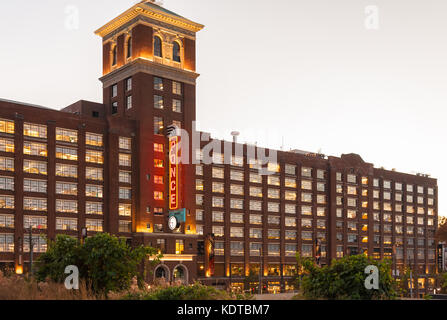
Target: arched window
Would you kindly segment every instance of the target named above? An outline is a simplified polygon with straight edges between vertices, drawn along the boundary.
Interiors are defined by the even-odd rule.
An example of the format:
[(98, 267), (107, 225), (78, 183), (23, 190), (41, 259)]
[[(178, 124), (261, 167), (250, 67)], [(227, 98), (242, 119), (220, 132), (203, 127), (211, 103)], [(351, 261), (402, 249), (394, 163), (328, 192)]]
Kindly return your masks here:
[(181, 62), (180, 51), (180, 44), (179, 46), (178, 42), (174, 42), (173, 49), (173, 60), (177, 62)]
[(115, 45), (112, 52), (112, 66), (115, 66), (117, 63), (117, 46)]
[(154, 55), (158, 57), (162, 57), (162, 43), (161, 39), (157, 36), (155, 36), (154, 41)]
[(132, 39), (130, 36), (127, 41), (127, 56), (125, 57), (130, 58), (132, 55)]

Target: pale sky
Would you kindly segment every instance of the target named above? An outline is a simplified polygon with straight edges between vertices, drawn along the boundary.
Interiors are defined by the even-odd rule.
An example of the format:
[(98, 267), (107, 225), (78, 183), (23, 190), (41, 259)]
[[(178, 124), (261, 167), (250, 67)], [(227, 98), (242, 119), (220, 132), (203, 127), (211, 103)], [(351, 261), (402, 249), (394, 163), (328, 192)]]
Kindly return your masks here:
[[(428, 173), (439, 180), (439, 213), (447, 216), (447, 182), (445, 141), (447, 134), (447, 1), (442, 0), (226, 0), (164, 0), (166, 8), (206, 26), (197, 36), (197, 67), (200, 74), (197, 89), (197, 114), (199, 129), (210, 132), (217, 138), (231, 139), (230, 132), (236, 130), (241, 132), (240, 142), (257, 142), (261, 146), (279, 149), (284, 142), (284, 150), (299, 149), (339, 156), (343, 153), (359, 153), (366, 162), (407, 173)], [(102, 70), (101, 39), (94, 35), (94, 31), (138, 1), (124, 0), (24, 0), (0, 2), (0, 31), (2, 42), (0, 53), (0, 98), (22, 101), (59, 109), (81, 99), (102, 102), (101, 84), (98, 80)], [(369, 11), (365, 14), (365, 8), (371, 5), (378, 9), (378, 25)], [(78, 27), (69, 17), (78, 11)]]

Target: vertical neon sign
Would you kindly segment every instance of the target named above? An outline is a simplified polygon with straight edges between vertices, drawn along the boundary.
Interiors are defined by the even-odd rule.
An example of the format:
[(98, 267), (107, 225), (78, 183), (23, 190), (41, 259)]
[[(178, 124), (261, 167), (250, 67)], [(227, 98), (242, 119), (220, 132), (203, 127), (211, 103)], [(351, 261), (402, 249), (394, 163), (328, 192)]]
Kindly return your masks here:
[(175, 210), (179, 209), (179, 187), (178, 183), (179, 179), (178, 143), (179, 137), (175, 136), (169, 138), (169, 196), (169, 206), (170, 210)]

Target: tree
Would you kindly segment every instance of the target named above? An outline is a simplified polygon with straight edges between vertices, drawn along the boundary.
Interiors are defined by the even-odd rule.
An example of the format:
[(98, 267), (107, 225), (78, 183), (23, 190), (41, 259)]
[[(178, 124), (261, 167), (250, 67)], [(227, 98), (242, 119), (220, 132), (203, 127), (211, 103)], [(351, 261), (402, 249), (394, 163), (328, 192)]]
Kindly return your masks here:
[(95, 293), (107, 295), (110, 291), (118, 292), (129, 289), (132, 283), (132, 279), (136, 277), (140, 286), (143, 282), (143, 274), (139, 271), (139, 267), (143, 261), (149, 257), (154, 257), (151, 263), (155, 265), (159, 262), (160, 257), (157, 253), (157, 249), (144, 246), (140, 246), (136, 248), (130, 248), (125, 239), (121, 239), (106, 233), (99, 233), (94, 236), (87, 238), (82, 244), (77, 240), (65, 235), (58, 235), (55, 241), (50, 243), (48, 251), (39, 257), (38, 262), (37, 279), (42, 281), (48, 278), (57, 282), (63, 282), (66, 276), (64, 272), (66, 266), (71, 265), (77, 266), (79, 270), (79, 275)]
[(436, 240), (442, 242), (447, 242), (447, 218), (443, 217), (442, 217), (439, 223), (438, 229), (436, 233)]
[[(397, 295), (395, 281), (391, 275), (391, 260), (377, 261), (364, 255), (346, 256), (339, 260), (333, 260), (330, 266), (318, 267), (312, 259), (299, 259), (298, 264), (303, 266), (304, 274), (301, 283), (301, 288), (304, 296), (308, 299), (343, 299), (360, 300), (383, 299), (394, 299)], [(365, 288), (365, 280), (367, 276), (364, 271), (368, 265), (378, 266), (379, 272), (379, 290), (369, 290)]]

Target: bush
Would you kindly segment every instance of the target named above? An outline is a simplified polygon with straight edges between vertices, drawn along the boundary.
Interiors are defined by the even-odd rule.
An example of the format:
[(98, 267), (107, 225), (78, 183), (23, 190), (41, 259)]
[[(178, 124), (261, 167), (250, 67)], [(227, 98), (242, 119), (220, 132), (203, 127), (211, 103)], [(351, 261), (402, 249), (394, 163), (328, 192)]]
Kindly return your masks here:
[(199, 283), (189, 286), (181, 285), (177, 286), (159, 287), (151, 290), (143, 291), (139, 291), (127, 294), (123, 299), (128, 300), (246, 300), (251, 298), (251, 296), (245, 295), (232, 295), (223, 290), (219, 290), (213, 287), (203, 285)]
[[(391, 264), (390, 260), (378, 261), (363, 255), (357, 255), (355, 256), (348, 256), (338, 260), (333, 260), (330, 266), (320, 267), (316, 266), (313, 261), (308, 259), (303, 260), (298, 257), (298, 262), (302, 265), (304, 273), (301, 283), (301, 287), (303, 296), (308, 299), (335, 299), (360, 300), (383, 299), (394, 299), (397, 295), (395, 290), (396, 286), (395, 280), (391, 277)], [(364, 283), (367, 276), (364, 272), (366, 267), (373, 264), (379, 268), (379, 290), (366, 290)]]
[[(158, 258), (156, 249), (142, 246), (133, 249), (128, 246), (125, 239), (120, 239), (106, 233), (99, 233), (92, 237), (87, 238), (83, 244), (77, 240), (65, 235), (58, 235), (55, 241), (50, 243), (47, 252), (41, 255), (37, 262), (37, 269), (36, 276), (39, 281), (44, 281), (48, 278), (55, 282), (62, 283), (66, 277), (65, 268), (69, 265), (74, 265), (78, 267), (80, 279), (84, 280), (92, 291), (100, 295), (102, 294), (107, 295), (110, 291), (119, 292), (128, 290), (132, 284), (132, 279), (137, 278), (140, 285), (143, 283), (142, 274), (138, 272), (138, 268), (143, 261), (150, 256), (154, 256)], [(154, 259), (152, 263), (154, 264), (158, 263), (158, 259)]]

